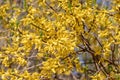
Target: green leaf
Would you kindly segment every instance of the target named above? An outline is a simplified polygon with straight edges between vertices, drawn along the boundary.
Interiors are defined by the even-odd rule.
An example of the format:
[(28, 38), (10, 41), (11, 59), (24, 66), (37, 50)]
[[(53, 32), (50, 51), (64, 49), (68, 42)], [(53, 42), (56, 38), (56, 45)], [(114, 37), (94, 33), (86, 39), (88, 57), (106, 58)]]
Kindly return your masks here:
[(112, 65), (108, 65), (108, 72), (111, 72), (113, 70)]
[(120, 75), (118, 74), (116, 75), (115, 76), (115, 80), (120, 80)]
[(0, 16), (0, 20), (4, 19), (2, 18), (4, 17)]
[(19, 22), (19, 21), (16, 21), (16, 25), (18, 28)]
[(95, 5), (96, 4), (96, 0), (93, 0), (92, 3), (92, 5)]
[(26, 0), (23, 0), (23, 5), (24, 9), (28, 10), (27, 9), (27, 4)]
[(68, 1), (68, 8), (70, 8), (71, 10), (72, 4), (70, 0), (69, 0)]
[(116, 44), (115, 47), (115, 54), (119, 53), (118, 52), (118, 44)]
[(42, 38), (43, 34), (42, 30), (41, 32), (40, 30), (40, 38)]

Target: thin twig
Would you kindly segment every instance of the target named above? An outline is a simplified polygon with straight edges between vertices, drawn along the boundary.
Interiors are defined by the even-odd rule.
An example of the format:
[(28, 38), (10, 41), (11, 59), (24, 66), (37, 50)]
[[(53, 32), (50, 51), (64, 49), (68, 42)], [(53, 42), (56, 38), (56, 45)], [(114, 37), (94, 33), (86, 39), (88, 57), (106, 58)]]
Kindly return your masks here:
[(39, 64), (35, 65), (34, 65), (25, 69), (26, 70), (28, 70), (32, 69), (36, 67), (42, 66), (42, 63)]
[(44, 31), (47, 31), (43, 29), (33, 23), (30, 24), (37, 28)]
[(57, 11), (45, 1), (46, 5), (56, 13), (57, 13)]
[(95, 38), (101, 47), (102, 49), (103, 47), (103, 46), (96, 36), (94, 35)]

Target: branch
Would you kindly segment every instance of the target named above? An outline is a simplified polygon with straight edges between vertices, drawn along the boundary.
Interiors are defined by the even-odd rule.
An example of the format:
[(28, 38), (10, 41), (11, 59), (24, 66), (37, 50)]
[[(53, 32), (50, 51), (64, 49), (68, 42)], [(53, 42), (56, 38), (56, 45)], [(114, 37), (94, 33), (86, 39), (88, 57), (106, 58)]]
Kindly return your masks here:
[(95, 38), (101, 47), (103, 48), (103, 46), (96, 36), (94, 35)]
[(42, 63), (39, 64), (35, 65), (34, 65), (25, 69), (26, 70), (28, 70), (32, 69), (36, 67), (42, 66)]
[(30, 24), (37, 28), (46, 32), (47, 31), (43, 29), (33, 23)]
[(45, 1), (46, 5), (56, 13), (57, 13), (57, 11)]

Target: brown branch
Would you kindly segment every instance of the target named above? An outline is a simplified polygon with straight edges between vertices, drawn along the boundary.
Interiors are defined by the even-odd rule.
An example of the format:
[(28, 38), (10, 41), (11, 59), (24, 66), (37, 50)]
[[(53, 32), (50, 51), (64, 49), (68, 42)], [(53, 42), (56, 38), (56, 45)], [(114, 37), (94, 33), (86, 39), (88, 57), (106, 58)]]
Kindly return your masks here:
[(99, 69), (97, 65), (96, 58), (95, 60), (94, 52), (89, 50), (86, 48), (84, 48), (80, 46), (77, 46), (83, 50), (83, 52), (87, 52), (91, 54), (94, 62), (94, 64), (96, 68), (96, 70), (100, 70)]
[(56, 13), (57, 13), (57, 11), (45, 1), (46, 5)]
[(38, 56), (31, 56), (29, 57), (27, 58), (29, 59), (36, 58)]
[(114, 63), (115, 55), (114, 56), (115, 48), (115, 44), (113, 44), (113, 47), (111, 44), (111, 50), (112, 54), (111, 55), (112, 62)]
[(94, 35), (95, 38), (101, 47), (103, 48), (103, 46), (96, 36)]
[(43, 29), (33, 23), (30, 24), (37, 28), (46, 32), (47, 31)]
[(26, 70), (28, 70), (32, 69), (36, 67), (42, 66), (42, 63), (39, 64), (35, 65), (34, 65), (25, 69)]
[(104, 61), (108, 62), (108, 63), (118, 67), (118, 65), (109, 60), (105, 59)]
[[(92, 58), (94, 62), (94, 64), (96, 68), (96, 70), (101, 70), (107, 78), (109, 75), (109, 74), (106, 69), (104, 65), (103, 65), (101, 61), (100, 63), (100, 59), (98, 55), (97, 57), (95, 54), (95, 51), (91, 49), (90, 45), (87, 39), (86, 40), (82, 34), (81, 33), (81, 38), (84, 44), (85, 48), (84, 48), (80, 46), (77, 46), (83, 50), (85, 51), (83, 52), (87, 52), (91, 54), (92, 56)], [(95, 37), (101, 47), (102, 47), (102, 45), (99, 40)]]
[(18, 32), (21, 34), (23, 34), (21, 30), (18, 28)]
[(86, 47), (90, 50), (94, 52), (91, 48), (90, 45), (89, 41), (86, 39), (84, 37), (81, 32), (81, 38), (83, 42), (85, 47)]

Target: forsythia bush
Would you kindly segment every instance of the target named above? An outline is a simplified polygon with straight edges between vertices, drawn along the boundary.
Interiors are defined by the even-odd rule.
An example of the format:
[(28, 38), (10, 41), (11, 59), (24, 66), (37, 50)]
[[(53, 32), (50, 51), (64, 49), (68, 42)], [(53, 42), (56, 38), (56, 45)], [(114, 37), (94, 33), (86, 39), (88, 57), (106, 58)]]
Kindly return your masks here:
[[(95, 0), (86, 0), (86, 2), (80, 2), (83, 0), (5, 0), (1, 0), (0, 7), (0, 27), (6, 31), (7, 36), (4, 36), (4, 40), (6, 41), (6, 45), (0, 48), (0, 80), (56, 80), (60, 80), (56, 77), (63, 74), (68, 76), (74, 70), (82, 74), (90, 70), (85, 66), (84, 68), (81, 64), (78, 55), (83, 54), (89, 53), (92, 57), (91, 61), (95, 64), (92, 66), (95, 70), (87, 74), (89, 79), (96, 80), (120, 80), (120, 65), (117, 60), (120, 60), (120, 0), (112, 0), (112, 5), (110, 10), (106, 7), (102, 6), (101, 7), (96, 4)], [(1, 34), (0, 36), (2, 36), (5, 34)], [(77, 50), (74, 49), (77, 48)]]

